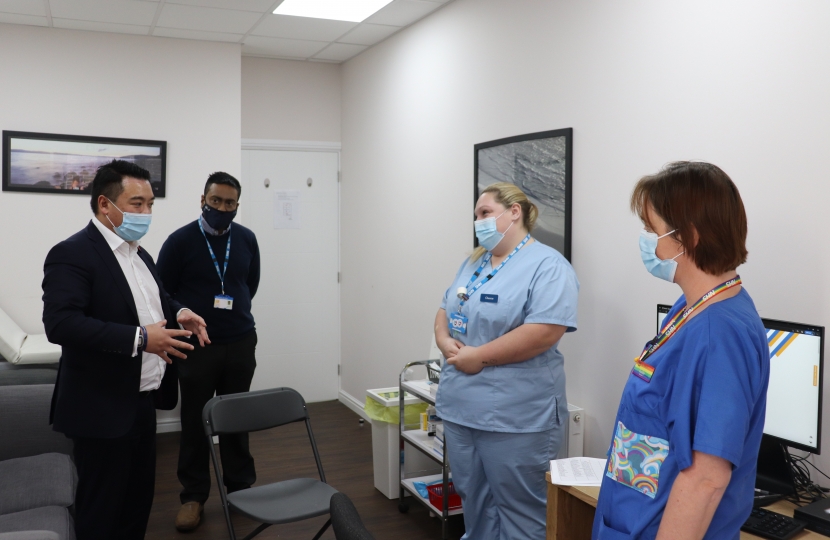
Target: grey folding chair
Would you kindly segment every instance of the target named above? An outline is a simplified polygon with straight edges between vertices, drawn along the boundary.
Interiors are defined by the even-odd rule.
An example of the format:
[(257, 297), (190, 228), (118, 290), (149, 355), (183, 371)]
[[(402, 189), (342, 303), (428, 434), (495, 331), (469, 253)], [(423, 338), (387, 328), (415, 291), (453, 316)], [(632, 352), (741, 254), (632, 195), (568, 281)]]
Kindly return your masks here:
[[(217, 396), (208, 401), (203, 410), (204, 429), (210, 443), (209, 447), (231, 540), (236, 538), (230, 515), (231, 509), (262, 524), (243, 539), (249, 540), (270, 526), (276, 524), (288, 523), (328, 514), (332, 495), (339, 493), (326, 483), (323, 469), (311, 428), (305, 401), (299, 393), (288, 387), (250, 392)], [(227, 494), (212, 439), (213, 435), (219, 435), (260, 431), (295, 422), (305, 422), (306, 427), (319, 474), (320, 480), (309, 478), (297, 478), (251, 488)], [(330, 525), (330, 518), (312, 539), (318, 540)]]

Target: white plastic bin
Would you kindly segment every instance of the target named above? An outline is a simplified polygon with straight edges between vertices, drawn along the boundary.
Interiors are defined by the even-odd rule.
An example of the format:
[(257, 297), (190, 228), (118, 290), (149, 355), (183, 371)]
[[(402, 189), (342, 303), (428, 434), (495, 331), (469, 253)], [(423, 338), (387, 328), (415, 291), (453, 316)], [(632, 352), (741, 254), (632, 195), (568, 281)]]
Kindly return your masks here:
[[(374, 486), (389, 499), (399, 499), (400, 487), (400, 466), (404, 450), (400, 445), (399, 428), (399, 387), (377, 389), (367, 390), (367, 400), (364, 408), (372, 420), (372, 443), (374, 478)], [(408, 442), (404, 442), (406, 459), (404, 469), (406, 477), (422, 476), (441, 473), (441, 466), (422, 452), (412, 446)], [(427, 404), (408, 393), (404, 401), (406, 423), (410, 423), (409, 417), (413, 416), (417, 418), (422, 410), (426, 409)]]

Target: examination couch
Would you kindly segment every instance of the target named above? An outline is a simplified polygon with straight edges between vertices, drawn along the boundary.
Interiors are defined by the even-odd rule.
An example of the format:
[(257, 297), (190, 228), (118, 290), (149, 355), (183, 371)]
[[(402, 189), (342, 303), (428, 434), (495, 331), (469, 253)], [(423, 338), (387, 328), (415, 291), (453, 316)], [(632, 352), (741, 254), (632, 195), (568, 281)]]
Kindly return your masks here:
[(74, 525), (71, 513), (77, 482), (77, 474), (71, 458), (73, 443), (62, 434), (54, 432), (49, 424), (49, 411), (54, 384), (0, 385), (0, 480), (0, 540), (75, 540)]

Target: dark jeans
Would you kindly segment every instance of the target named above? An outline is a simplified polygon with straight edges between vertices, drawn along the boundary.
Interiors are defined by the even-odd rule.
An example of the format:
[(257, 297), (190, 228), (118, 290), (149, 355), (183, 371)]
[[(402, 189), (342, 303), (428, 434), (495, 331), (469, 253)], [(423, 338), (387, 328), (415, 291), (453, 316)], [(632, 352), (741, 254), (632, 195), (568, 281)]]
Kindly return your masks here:
[[(249, 391), (256, 366), (255, 352), (257, 341), (256, 331), (252, 331), (237, 342), (218, 345), (207, 345), (203, 348), (196, 343), (194, 351), (187, 351), (188, 359), (177, 361), (181, 396), (181, 422), (182, 426), (177, 474), (183, 488), (179, 496), (182, 504), (193, 501), (203, 503), (208, 499), (211, 482), (211, 471), (208, 441), (202, 422), (202, 411), (205, 405), (213, 396), (245, 392)], [(254, 461), (249, 450), (247, 434), (219, 436), (219, 450), (225, 484), (229, 492), (250, 487), (256, 480)]]
[(156, 453), (156, 415), (152, 392), (137, 398), (136, 420), (127, 435), (113, 439), (85, 438), (74, 438), (74, 459), (78, 474), (78, 484), (75, 501), (75, 529), (78, 540), (144, 539), (154, 496)]

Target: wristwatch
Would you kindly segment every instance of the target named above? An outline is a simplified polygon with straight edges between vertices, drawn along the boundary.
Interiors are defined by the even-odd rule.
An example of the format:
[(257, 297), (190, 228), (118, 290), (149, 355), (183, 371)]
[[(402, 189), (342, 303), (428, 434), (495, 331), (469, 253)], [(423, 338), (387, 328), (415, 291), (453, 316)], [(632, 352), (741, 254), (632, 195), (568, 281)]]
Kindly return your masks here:
[(140, 326), (138, 329), (138, 337), (137, 352), (139, 353), (143, 352), (145, 345), (144, 333), (144, 329)]

